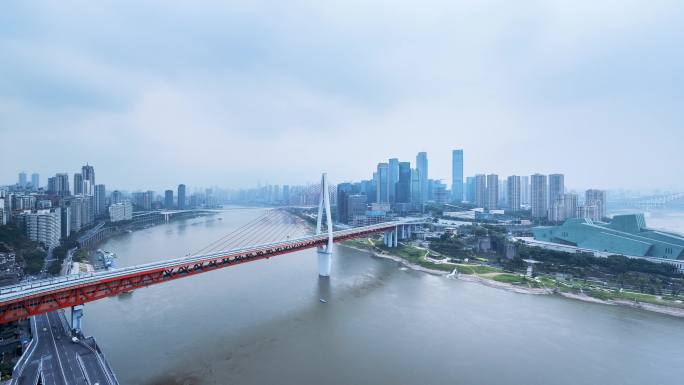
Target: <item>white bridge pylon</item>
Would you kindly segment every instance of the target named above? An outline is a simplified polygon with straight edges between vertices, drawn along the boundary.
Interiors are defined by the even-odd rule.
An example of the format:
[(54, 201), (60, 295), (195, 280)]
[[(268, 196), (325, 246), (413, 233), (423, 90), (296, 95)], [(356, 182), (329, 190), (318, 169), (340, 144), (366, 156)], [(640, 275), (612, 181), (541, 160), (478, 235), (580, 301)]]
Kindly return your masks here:
[(318, 260), (319, 276), (325, 277), (329, 277), (331, 272), (332, 253), (333, 243), (333, 229), (330, 204), (329, 188), (328, 186), (327, 173), (323, 173), (322, 176), (321, 183), (319, 204), (317, 220), (316, 233), (317, 235), (322, 233), (322, 227), (323, 211), (325, 210), (328, 239), (327, 246), (319, 246), (317, 250), (318, 252)]

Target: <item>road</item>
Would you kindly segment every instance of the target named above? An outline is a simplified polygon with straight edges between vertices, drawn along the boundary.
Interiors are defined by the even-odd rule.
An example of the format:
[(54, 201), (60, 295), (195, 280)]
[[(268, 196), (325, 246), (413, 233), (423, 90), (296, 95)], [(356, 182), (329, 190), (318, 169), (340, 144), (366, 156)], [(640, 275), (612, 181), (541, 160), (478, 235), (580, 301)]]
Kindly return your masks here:
[(34, 335), (34, 339), (28, 349), (15, 368), (14, 378), (10, 385), (35, 385), (40, 376), (43, 385), (76, 385), (80, 384), (89, 385), (117, 385), (118, 383), (113, 373), (98, 350), (95, 341), (91, 337), (76, 343), (72, 342), (68, 324), (62, 310), (30, 318)]

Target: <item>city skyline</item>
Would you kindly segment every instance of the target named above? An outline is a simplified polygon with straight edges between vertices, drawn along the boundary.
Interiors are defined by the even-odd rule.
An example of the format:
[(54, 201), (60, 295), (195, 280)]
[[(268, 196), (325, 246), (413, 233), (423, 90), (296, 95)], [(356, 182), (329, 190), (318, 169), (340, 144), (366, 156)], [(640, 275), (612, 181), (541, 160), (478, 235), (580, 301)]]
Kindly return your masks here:
[[(451, 149), (466, 149), (465, 174), (525, 175), (560, 172), (571, 175), (575, 187), (682, 189), (684, 182), (670, 177), (672, 165), (682, 163), (680, 118), (681, 78), (674, 76), (683, 65), (678, 45), (684, 12), (674, 3), (649, 4), (647, 13), (638, 2), (527, 7), (496, 0), (493, 4), (447, 2), (415, 9), (398, 3), (391, 8), (371, 3), (341, 5), (333, 12), (323, 5), (296, 3), (290, 6), (243, 3), (209, 5), (204, 17), (194, 17), (184, 6), (170, 3), (162, 10), (141, 5), (128, 12), (73, 5), (34, 7), (19, 3), (8, 4), (3, 13), (0, 46), (6, 55), (0, 66), (4, 74), (0, 97), (3, 132), (10, 139), (33, 133), (30, 151), (42, 156), (26, 157), (27, 146), (8, 146), (1, 156), (0, 180), (11, 183), (22, 168), (48, 175), (88, 160), (110, 178), (110, 184), (130, 189), (147, 184), (156, 191), (172, 187), (180, 178), (189, 185), (250, 186), (260, 181), (276, 184), (314, 182), (323, 170), (336, 181), (364, 178), (367, 169), (388, 156), (414, 160), (417, 151), (426, 151), (431, 158), (430, 177), (449, 183)], [(251, 36), (254, 44), (247, 46), (233, 36)], [(147, 35), (142, 45), (120, 43)], [(183, 19), (184, 29), (168, 28)], [(126, 32), (115, 26), (126, 22)]]
[(684, 162), (684, 73), (684, 2), (675, 0), (534, 1), (530, 2), (450, 0), (401, 1), (351, 0), (342, 2), (238, 0), (107, 2), (37, 0), (28, 2), (8, 0), (0, 13), (0, 302), (0, 382), (13, 385), (120, 384), (415, 384), (651, 384), (677, 383), (684, 373), (678, 353), (684, 341), (678, 322), (684, 319), (684, 182), (675, 169)]

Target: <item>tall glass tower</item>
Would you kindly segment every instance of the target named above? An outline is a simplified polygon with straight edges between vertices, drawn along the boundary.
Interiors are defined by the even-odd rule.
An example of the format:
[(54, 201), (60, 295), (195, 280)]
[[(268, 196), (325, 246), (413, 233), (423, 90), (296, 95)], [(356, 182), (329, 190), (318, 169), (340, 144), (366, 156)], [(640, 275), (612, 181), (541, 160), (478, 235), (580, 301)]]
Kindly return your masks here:
[(464, 180), (463, 176), (464, 172), (463, 151), (462, 149), (458, 149), (452, 151), (452, 185), (451, 189), (452, 193), (452, 202), (460, 203), (463, 199), (463, 184)]
[(416, 169), (418, 170), (418, 174), (420, 190), (420, 202), (427, 202), (430, 198), (428, 195), (428, 161), (426, 152), (419, 152), (416, 157)]

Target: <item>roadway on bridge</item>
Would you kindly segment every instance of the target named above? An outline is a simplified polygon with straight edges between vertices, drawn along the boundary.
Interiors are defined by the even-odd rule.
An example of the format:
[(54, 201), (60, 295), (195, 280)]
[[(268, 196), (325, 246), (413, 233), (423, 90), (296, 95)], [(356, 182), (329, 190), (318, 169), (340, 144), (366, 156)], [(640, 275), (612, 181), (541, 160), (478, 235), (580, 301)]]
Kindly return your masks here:
[(34, 339), (28, 350), (17, 365), (11, 385), (36, 385), (39, 375), (43, 385), (73, 385), (77, 384), (92, 385), (96, 384), (105, 385), (118, 385), (117, 381), (111, 370), (97, 351), (94, 340), (91, 338), (75, 343), (71, 341), (71, 335), (63, 311), (57, 311), (32, 317), (31, 321)]

